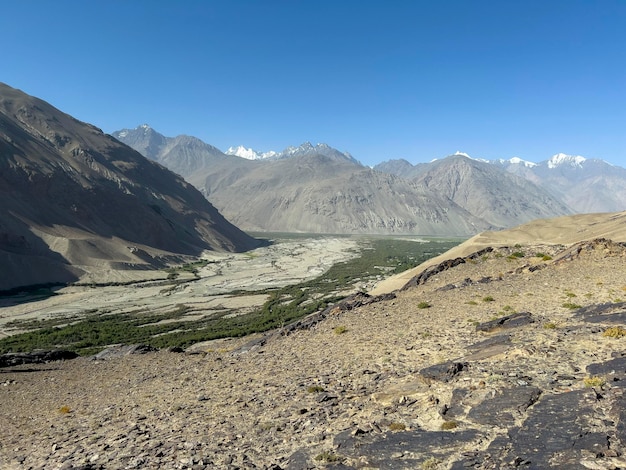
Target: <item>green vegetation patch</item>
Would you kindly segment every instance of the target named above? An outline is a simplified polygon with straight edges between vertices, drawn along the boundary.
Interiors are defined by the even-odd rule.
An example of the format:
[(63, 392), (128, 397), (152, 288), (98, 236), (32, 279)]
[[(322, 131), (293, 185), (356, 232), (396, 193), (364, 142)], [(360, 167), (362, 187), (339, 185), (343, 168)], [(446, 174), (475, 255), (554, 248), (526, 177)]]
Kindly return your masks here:
[(388, 426), (391, 431), (403, 431), (406, 429), (406, 425), (402, 423), (394, 422), (393, 422)]
[(444, 430), (450, 430), (454, 429), (458, 427), (458, 423), (455, 421), (444, 421), (441, 426), (441, 429)]
[(168, 279), (174, 279), (178, 277), (182, 272), (187, 272), (192, 274), (198, 278), (198, 269), (202, 268), (213, 262), (208, 260), (199, 260), (193, 262), (187, 263), (183, 265), (176, 267), (169, 268), (165, 270), (168, 274)]
[(583, 306), (570, 302), (566, 302), (562, 304), (562, 307), (565, 308), (572, 310), (578, 309), (582, 307)]
[(591, 388), (594, 387), (602, 387), (606, 384), (606, 380), (603, 378), (598, 376), (594, 376), (592, 377), (588, 377), (583, 379), (583, 384), (584, 382), (585, 387)]
[(624, 336), (626, 336), (626, 329), (625, 329), (618, 326), (614, 327), (610, 327), (606, 329), (603, 333), (604, 338), (605, 337), (616, 338), (620, 338)]
[(314, 460), (321, 462), (328, 463), (336, 463), (340, 462), (344, 460), (343, 457), (340, 456), (332, 452), (328, 451), (324, 451), (316, 456)]

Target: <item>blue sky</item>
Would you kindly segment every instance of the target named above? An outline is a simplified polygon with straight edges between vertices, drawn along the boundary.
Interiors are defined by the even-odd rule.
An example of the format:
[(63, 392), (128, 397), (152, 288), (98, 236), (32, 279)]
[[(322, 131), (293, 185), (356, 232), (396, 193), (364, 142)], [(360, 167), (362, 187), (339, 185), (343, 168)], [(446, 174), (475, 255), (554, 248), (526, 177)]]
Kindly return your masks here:
[(3, 44), (0, 81), (43, 99), (66, 112), (109, 132), (146, 123), (165, 135), (191, 134), (221, 149), (240, 144), (260, 151), (277, 150), (306, 141), (323, 142), (353, 155), (367, 165), (396, 157), (416, 163), (462, 151), (481, 159), (518, 157), (538, 162), (560, 152), (598, 158), (626, 167), (626, 0), (463, 1), (273, 0), (244, 1), (154, 0), (20, 0), (0, 4), (0, 35)]

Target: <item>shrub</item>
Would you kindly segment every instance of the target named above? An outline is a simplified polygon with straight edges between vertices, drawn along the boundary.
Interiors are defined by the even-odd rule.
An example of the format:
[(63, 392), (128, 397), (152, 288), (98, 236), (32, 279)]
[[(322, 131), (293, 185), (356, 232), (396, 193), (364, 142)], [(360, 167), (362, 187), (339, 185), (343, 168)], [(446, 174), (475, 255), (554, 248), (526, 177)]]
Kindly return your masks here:
[(458, 425), (456, 421), (444, 421), (441, 426), (441, 429), (444, 430), (449, 430), (457, 428)]
[(572, 310), (581, 308), (583, 306), (570, 302), (566, 302), (562, 304), (562, 307), (567, 308)]
[(514, 252), (506, 258), (512, 260), (522, 258), (526, 255), (522, 252), (518, 251), (516, 252)]
[(482, 301), (485, 302), (492, 302), (496, 300), (491, 296), (486, 296), (484, 297), (483, 297)]
[(430, 457), (422, 463), (421, 468), (423, 470), (436, 470), (441, 462), (440, 460), (434, 457)]
[(419, 302), (417, 306), (419, 309), (423, 309), (430, 308), (431, 306), (428, 302), (422, 301), (423, 302)]
[(324, 451), (316, 456), (315, 459), (316, 461), (327, 462), (325, 463), (339, 462), (343, 460), (344, 459), (340, 456), (332, 452), (328, 451)]
[(612, 327), (608, 328), (603, 332), (603, 336), (605, 337), (616, 338), (620, 338), (624, 336), (626, 336), (626, 329), (616, 326), (617, 327)]
[(605, 385), (606, 381), (602, 378), (597, 376), (592, 376), (594, 377), (588, 377), (582, 380), (585, 386), (586, 387), (601, 387)]
[(551, 322), (544, 324), (544, 329), (556, 329), (557, 325), (555, 323)]
[(338, 335), (346, 333), (348, 331), (347, 327), (342, 325), (343, 326), (338, 326), (333, 329), (334, 333)]
[(315, 386), (310, 386), (307, 388), (307, 392), (310, 393), (320, 393), (325, 391), (324, 387), (317, 385), (313, 385)]
[(65, 405), (61, 407), (60, 407), (58, 411), (63, 414), (67, 414), (71, 412), (71, 410), (69, 406)]
[(393, 422), (388, 426), (391, 431), (402, 431), (406, 429), (406, 428), (405, 424), (401, 423)]

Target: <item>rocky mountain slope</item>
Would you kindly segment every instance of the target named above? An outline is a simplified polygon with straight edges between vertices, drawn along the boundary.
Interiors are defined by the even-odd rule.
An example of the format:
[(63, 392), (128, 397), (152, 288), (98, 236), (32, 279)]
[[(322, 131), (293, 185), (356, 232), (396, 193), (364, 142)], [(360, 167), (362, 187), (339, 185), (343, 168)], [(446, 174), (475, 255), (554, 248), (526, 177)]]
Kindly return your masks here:
[(172, 171), (188, 179), (193, 174), (206, 172), (213, 164), (229, 159), (220, 150), (194, 137), (182, 135), (173, 138), (164, 136), (145, 124), (133, 129), (125, 129), (112, 133), (113, 137), (128, 145), (139, 152), (147, 158), (158, 162)]
[(455, 155), (433, 162), (426, 167), (420, 166), (419, 174), (412, 179), (417, 185), (426, 187), (441, 195), (448, 197), (464, 209), (495, 227), (508, 227), (531, 220), (568, 214), (572, 212), (567, 206), (561, 203), (548, 192), (526, 179), (502, 171), (493, 165), (463, 156)]
[(308, 154), (291, 158), (269, 162), (227, 162), (214, 166), (211, 173), (204, 178), (203, 187), (207, 198), (236, 224), (250, 230), (294, 231), (326, 233), (412, 233), (427, 235), (463, 235), (486, 229), (490, 226), (444, 197), (394, 176), (375, 172), (342, 158), (333, 158), (316, 154)]
[[(623, 214), (613, 214), (612, 224), (622, 225), (613, 240), (597, 239), (590, 223), (573, 244), (547, 238), (515, 243), (520, 231), (511, 234), (509, 246), (503, 245), (507, 232), (497, 234), (495, 245), (462, 257), (452, 257), (416, 276), (410, 287), (379, 297), (358, 296), (279, 331), (252, 338), (225, 340), (199, 345), (183, 354), (165, 351), (149, 352), (141, 348), (113, 349), (94, 358), (8, 367), (2, 370), (0, 397), (4, 406), (0, 412), (0, 465), (4, 468), (254, 468), (271, 470), (328, 468), (433, 469), (507, 469), (520, 468), (617, 469), (626, 467), (626, 357), (624, 353), (626, 306), (623, 297), (626, 274), (626, 228)], [(575, 239), (579, 220), (557, 222)], [(546, 227), (534, 231), (547, 235)]]
[[(246, 230), (333, 233), (395, 233), (448, 236), (453, 235), (471, 235), (488, 228), (500, 228), (542, 217), (566, 214), (569, 210), (540, 188), (486, 164), (482, 170), (472, 168), (474, 161), (466, 158), (465, 168), (447, 175), (447, 169), (460, 167), (451, 163), (457, 156), (444, 160), (434, 167), (423, 165), (419, 170), (429, 168), (428, 177), (411, 181), (398, 169), (393, 173), (400, 173), (403, 177), (364, 167), (350, 155), (323, 144), (313, 145), (309, 143), (264, 157), (246, 148), (231, 149), (231, 157), (217, 155), (215, 147), (211, 152), (200, 150), (191, 156), (191, 151), (183, 156), (173, 153), (177, 146), (165, 145), (180, 138), (165, 138), (145, 125), (132, 130), (127, 129), (112, 134), (139, 151), (176, 171), (201, 190), (214, 205), (230, 220)], [(463, 187), (456, 187), (455, 179)], [(162, 149), (152, 154), (154, 148)], [(239, 154), (246, 158), (235, 158)]]
[(4, 84), (0, 84), (0, 255), (1, 272), (0, 290), (35, 284), (76, 281), (87, 273), (98, 272), (99, 282), (116, 277), (109, 273), (164, 265), (173, 255), (198, 255), (204, 250), (247, 250), (259, 243), (231, 224), (192, 186), (163, 167), (147, 160), (135, 151), (92, 126), (78, 121), (48, 104)]

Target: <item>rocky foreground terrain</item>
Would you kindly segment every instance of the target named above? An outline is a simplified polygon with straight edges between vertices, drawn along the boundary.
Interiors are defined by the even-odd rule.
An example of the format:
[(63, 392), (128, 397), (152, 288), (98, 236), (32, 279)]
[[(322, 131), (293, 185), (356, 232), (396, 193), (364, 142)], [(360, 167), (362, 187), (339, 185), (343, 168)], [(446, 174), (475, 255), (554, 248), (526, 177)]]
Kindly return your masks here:
[(626, 468), (626, 337), (626, 245), (606, 239), (590, 239), (569, 245), (531, 243), (483, 248), (475, 253), (432, 265), (412, 279), (407, 288), (375, 297), (362, 294), (286, 328), (260, 336), (200, 344), (185, 352), (149, 351), (141, 347), (112, 349), (95, 357), (45, 363), (14, 365), (0, 369), (0, 468), (69, 469), (167, 468), (268, 469), (357, 468), (368, 469), (559, 468), (613, 469)]

